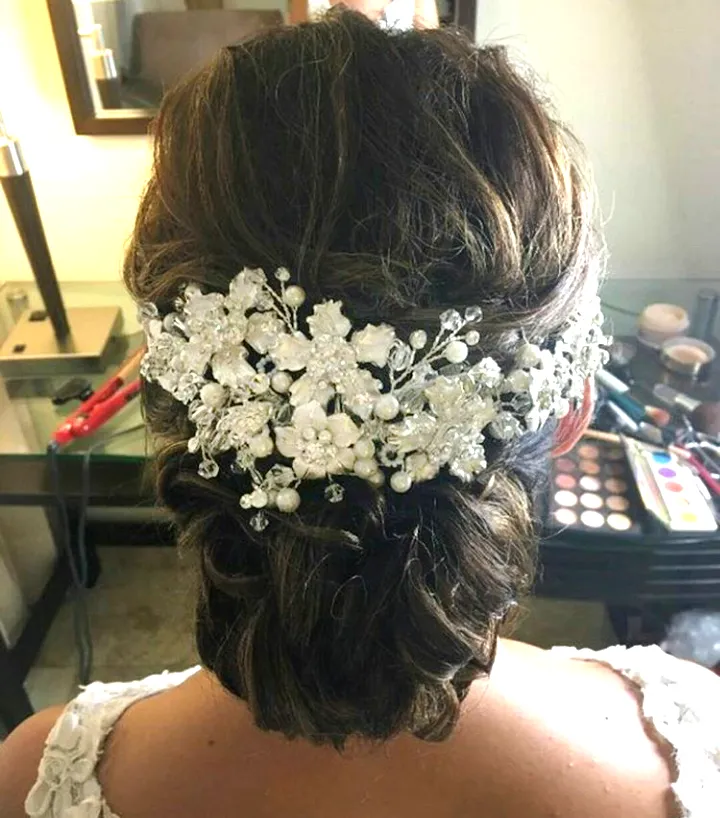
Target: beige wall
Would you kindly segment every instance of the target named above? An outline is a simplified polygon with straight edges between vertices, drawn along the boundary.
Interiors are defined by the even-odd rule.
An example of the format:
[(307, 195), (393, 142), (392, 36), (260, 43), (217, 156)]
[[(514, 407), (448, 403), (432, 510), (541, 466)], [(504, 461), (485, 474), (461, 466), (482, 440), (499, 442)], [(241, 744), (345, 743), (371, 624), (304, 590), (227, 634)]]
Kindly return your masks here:
[(550, 82), (558, 109), (587, 145), (595, 170), (605, 216), (612, 274), (619, 277), (703, 278), (720, 276), (720, 140), (720, 5), (717, 0), (686, 0), (682, 3), (647, 0), (483, 0), (478, 9), (479, 38), (501, 41), (526, 57)]
[[(0, 0), (0, 106), (10, 130), (20, 138), (32, 175), (52, 254), (60, 278), (70, 280), (116, 279), (119, 274), (123, 246), (131, 229), (139, 195), (149, 166), (149, 140), (145, 137), (85, 137), (75, 135), (67, 104), (45, 0)], [(4, 199), (0, 195), (0, 280), (32, 278), (31, 273)]]
[(681, 3), (663, 3), (659, 14), (657, 0), (634, 0), (632, 5), (652, 87), (655, 120), (663, 138), (664, 159), (675, 198), (675, 214), (684, 254), (679, 276), (720, 278), (720, 0), (691, 0)]
[(478, 6), (478, 38), (502, 42), (521, 58), (526, 60), (547, 80), (560, 116), (570, 123), (585, 144), (593, 163), (604, 216), (613, 275), (627, 277), (672, 276), (677, 269), (679, 250), (673, 226), (672, 192), (667, 175), (661, 141), (653, 117), (652, 97), (632, 16), (626, 0), (486, 0)]

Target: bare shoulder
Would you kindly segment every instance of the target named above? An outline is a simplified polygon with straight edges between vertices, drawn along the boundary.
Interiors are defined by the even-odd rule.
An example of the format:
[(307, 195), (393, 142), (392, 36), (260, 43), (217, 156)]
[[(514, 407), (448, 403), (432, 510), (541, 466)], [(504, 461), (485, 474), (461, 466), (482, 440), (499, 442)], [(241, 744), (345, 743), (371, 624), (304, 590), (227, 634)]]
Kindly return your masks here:
[(648, 728), (641, 715), (638, 691), (614, 671), (597, 663), (569, 660), (520, 643), (502, 642), (490, 681), (472, 692), (467, 706), (466, 735), (485, 737), (480, 743), (484, 772), (490, 774), (492, 797), (512, 808), (506, 815), (519, 816), (552, 815), (561, 818), (582, 815), (588, 818), (670, 818), (675, 815), (672, 804), (670, 751)]
[(35, 783), (46, 740), (53, 726), (65, 708), (58, 706), (41, 711), (29, 718), (19, 725), (0, 746), (0, 814), (5, 818), (21, 818), (25, 817), (24, 803), (26, 796)]

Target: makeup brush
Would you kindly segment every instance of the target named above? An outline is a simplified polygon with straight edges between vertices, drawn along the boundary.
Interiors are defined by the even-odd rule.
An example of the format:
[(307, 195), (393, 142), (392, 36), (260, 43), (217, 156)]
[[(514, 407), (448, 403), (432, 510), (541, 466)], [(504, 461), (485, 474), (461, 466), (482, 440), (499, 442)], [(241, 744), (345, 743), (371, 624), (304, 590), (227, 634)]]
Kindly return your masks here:
[(603, 386), (607, 393), (609, 398), (637, 423), (647, 420), (659, 427), (667, 426), (671, 419), (671, 413), (660, 407), (642, 404), (629, 394), (629, 387), (618, 378), (605, 370), (600, 369), (596, 375), (597, 381)]
[(631, 436), (636, 437), (649, 443), (660, 446), (664, 444), (663, 432), (655, 426), (646, 422), (642, 421), (638, 423), (616, 403), (609, 401), (606, 405), (613, 415), (616, 424), (621, 431)]
[(635, 422), (640, 423), (646, 420), (659, 427), (665, 427), (670, 423), (671, 417), (671, 413), (667, 410), (660, 407), (642, 404), (633, 398), (628, 393), (619, 394), (612, 390), (607, 390), (608, 399), (625, 411)]
[(714, 402), (703, 403), (665, 384), (656, 384), (652, 393), (663, 402), (686, 413), (695, 429), (713, 437), (720, 437), (720, 403)]

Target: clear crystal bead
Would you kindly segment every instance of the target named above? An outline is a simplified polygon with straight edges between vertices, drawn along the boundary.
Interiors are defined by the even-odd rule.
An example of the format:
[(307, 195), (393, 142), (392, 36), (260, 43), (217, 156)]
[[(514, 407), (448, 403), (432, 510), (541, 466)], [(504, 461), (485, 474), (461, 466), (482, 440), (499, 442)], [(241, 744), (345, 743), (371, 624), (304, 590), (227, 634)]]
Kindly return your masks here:
[(424, 393), (419, 390), (409, 390), (404, 393), (400, 400), (401, 408), (404, 414), (414, 414), (423, 410), (425, 403)]
[(261, 532), (266, 529), (269, 523), (267, 516), (263, 512), (259, 512), (252, 516), (250, 520), (250, 524), (253, 529), (257, 532)]
[(247, 469), (241, 461), (237, 459), (231, 463), (230, 468), (231, 472), (236, 475), (240, 475), (246, 473)]
[(434, 377), (436, 373), (432, 365), (424, 361), (414, 367), (412, 380), (416, 383), (423, 384)]
[(345, 493), (344, 490), (340, 485), (334, 483), (331, 484), (325, 489), (324, 494), (325, 498), (331, 503), (335, 504), (341, 502), (344, 498)]
[(481, 307), (477, 306), (470, 306), (465, 311), (465, 321), (469, 323), (470, 322), (476, 323), (481, 321), (483, 317), (483, 311)]
[(443, 312), (440, 316), (440, 323), (443, 330), (450, 332), (456, 332), (461, 329), (464, 323), (463, 318), (457, 310), (452, 309)]
[(285, 283), (289, 281), (291, 277), (289, 271), (285, 268), (279, 268), (275, 273), (275, 278), (280, 282)]
[(159, 317), (159, 312), (157, 307), (154, 303), (148, 302), (142, 302), (138, 308), (138, 316), (140, 320), (150, 320)]
[(293, 470), (285, 466), (275, 465), (268, 472), (266, 476), (272, 485), (279, 487), (288, 487), (294, 484), (296, 480)]
[(219, 467), (216, 461), (212, 460), (203, 460), (198, 467), (198, 474), (205, 479), (211, 479), (217, 476), (219, 472)]
[(401, 465), (403, 462), (403, 457), (397, 450), (386, 444), (381, 449), (379, 457), (382, 464), (387, 467), (395, 467)]
[(404, 370), (409, 366), (412, 360), (412, 350), (404, 344), (397, 344), (390, 352), (388, 359), (389, 366), (394, 370)]

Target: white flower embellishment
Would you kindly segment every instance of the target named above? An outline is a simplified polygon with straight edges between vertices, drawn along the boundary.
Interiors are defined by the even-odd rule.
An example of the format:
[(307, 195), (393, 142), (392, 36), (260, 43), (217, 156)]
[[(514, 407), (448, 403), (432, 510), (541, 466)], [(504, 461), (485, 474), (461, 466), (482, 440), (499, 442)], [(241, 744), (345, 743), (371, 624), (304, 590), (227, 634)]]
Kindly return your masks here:
[(318, 402), (314, 401), (304, 405), (295, 410), (291, 426), (275, 428), (277, 448), (281, 455), (291, 459), (294, 472), (301, 479), (318, 479), (352, 470), (356, 459), (353, 447), (361, 437), (361, 432), (349, 415), (342, 413), (335, 414), (328, 417), (324, 409)]
[(340, 338), (345, 338), (351, 330), (352, 326), (350, 322), (342, 313), (342, 303), (338, 301), (329, 301), (315, 306), (312, 315), (308, 317), (307, 322), (313, 337), (328, 336)]
[(309, 305), (304, 290), (291, 282), (288, 270), (278, 269), (271, 284), (263, 270), (244, 269), (233, 279), (226, 294), (204, 292), (190, 284), (176, 301), (175, 311), (162, 317), (153, 304), (141, 304), (141, 319), (146, 330), (148, 351), (141, 366), (144, 377), (157, 383), (188, 407), (188, 416), (196, 430), (187, 447), (200, 457), (198, 471), (205, 478), (215, 478), (224, 462), (232, 472), (249, 477), (252, 488), (240, 497), (242, 507), (256, 510), (251, 522), (258, 532), (268, 524), (266, 509), (294, 512), (302, 501), (298, 490), (304, 481), (327, 479), (326, 498), (333, 503), (343, 498), (340, 476), (355, 476), (379, 487), (387, 481), (395, 492), (406, 492), (416, 483), (434, 479), (442, 469), (465, 482), (478, 477), (486, 467), (484, 444), (486, 434), (506, 441), (536, 430), (550, 417), (562, 417), (583, 395), (585, 381), (605, 362), (608, 337), (604, 335), (597, 297), (563, 327), (557, 337), (536, 343), (519, 342), (512, 365), (504, 368), (492, 358), (472, 355), (481, 338), (476, 326), (483, 320), (480, 307), (442, 312), (439, 333), (431, 340), (425, 330), (414, 330), (405, 342), (389, 324), (369, 324), (355, 329), (338, 299)]
[(358, 362), (363, 363), (371, 363), (380, 368), (384, 368), (387, 364), (389, 353), (396, 339), (395, 329), (387, 325), (374, 326), (369, 324), (362, 330), (353, 334), (352, 343)]

